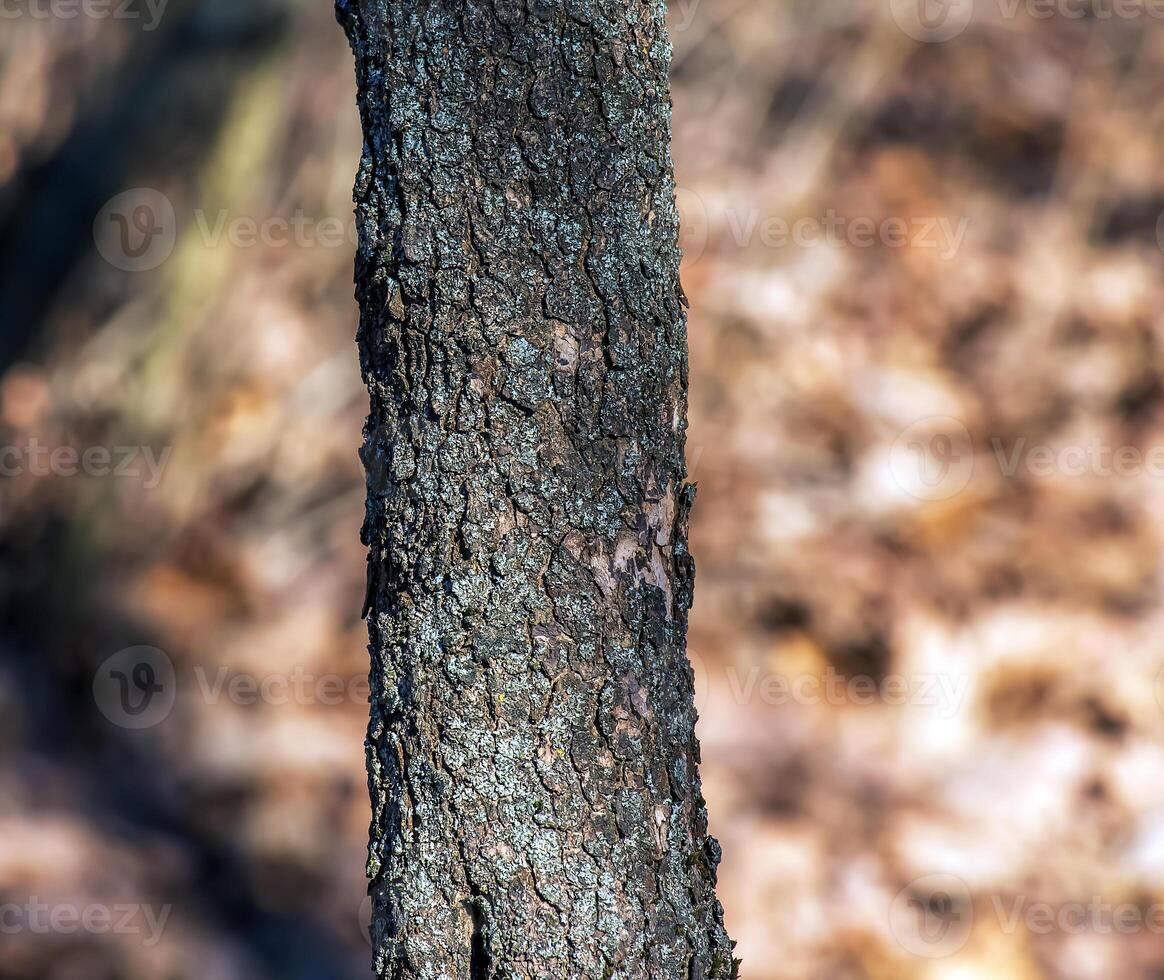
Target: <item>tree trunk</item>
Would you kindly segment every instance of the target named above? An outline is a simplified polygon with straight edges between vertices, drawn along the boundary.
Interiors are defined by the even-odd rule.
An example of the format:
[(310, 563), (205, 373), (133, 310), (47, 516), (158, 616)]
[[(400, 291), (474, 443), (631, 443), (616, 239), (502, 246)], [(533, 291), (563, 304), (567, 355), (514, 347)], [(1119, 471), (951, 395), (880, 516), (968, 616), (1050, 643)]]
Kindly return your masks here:
[(661, 0), (338, 0), (338, 14), (355, 52), (365, 144), (357, 178), (359, 345), (371, 406), (363, 454), (370, 479), (363, 539), (370, 549), (368, 594), (372, 695), (368, 750), (373, 815), (369, 858), (376, 971), (379, 978), (649, 978), (663, 980), (733, 976), (735, 969), (714, 888), (720, 848), (707, 833), (685, 632), (694, 579), (686, 526), (695, 488), (685, 485), (686, 343), (669, 138), (668, 45)]

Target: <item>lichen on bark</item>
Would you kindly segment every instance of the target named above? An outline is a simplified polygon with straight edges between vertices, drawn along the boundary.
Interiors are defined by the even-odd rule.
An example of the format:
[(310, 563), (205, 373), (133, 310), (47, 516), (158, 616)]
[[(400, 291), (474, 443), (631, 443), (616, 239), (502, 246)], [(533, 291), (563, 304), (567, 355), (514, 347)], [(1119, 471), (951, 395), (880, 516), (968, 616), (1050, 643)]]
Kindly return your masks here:
[(339, 0), (336, 11), (354, 49), (365, 144), (357, 178), (359, 349), (371, 400), (363, 453), (369, 477), (366, 519), (372, 702), (367, 748), (373, 813), (369, 854), (376, 973), (385, 980), (572, 977), (668, 980), (733, 976), (735, 969), (714, 888), (720, 848), (707, 833), (685, 634), (694, 578), (686, 525), (694, 494), (685, 470), (687, 350), (670, 151), (669, 46), (658, 0)]

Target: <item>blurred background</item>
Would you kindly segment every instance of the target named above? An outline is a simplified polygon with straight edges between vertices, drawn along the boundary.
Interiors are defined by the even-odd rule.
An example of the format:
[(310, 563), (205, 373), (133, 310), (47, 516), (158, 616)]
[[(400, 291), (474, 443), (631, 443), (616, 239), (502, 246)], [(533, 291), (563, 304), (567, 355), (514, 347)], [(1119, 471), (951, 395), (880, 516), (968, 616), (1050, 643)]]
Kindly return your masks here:
[[(699, 573), (691, 630), (711, 827), (724, 846), (719, 895), (750, 980), (1089, 980), (1164, 977), (1164, 648), (1160, 539), (1164, 531), (1164, 101), (1164, 3), (1126, 0), (673, 0), (675, 130), (692, 361), (689, 467), (700, 491), (691, 529)], [(367, 403), (357, 368), (350, 190), (360, 146), (350, 54), (325, 0), (3, 0), (0, 25), (0, 972), (1, 980), (341, 980), (370, 977), (363, 866), (368, 817), (362, 747), (367, 710), (360, 434)]]

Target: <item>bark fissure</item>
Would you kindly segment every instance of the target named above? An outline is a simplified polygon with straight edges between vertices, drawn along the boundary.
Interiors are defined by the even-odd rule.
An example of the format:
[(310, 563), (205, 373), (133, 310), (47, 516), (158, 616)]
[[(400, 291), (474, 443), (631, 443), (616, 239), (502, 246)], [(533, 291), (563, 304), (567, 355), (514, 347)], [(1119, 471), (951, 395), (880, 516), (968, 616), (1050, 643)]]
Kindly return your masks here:
[(707, 834), (685, 634), (694, 581), (686, 528), (693, 495), (683, 463), (687, 383), (685, 304), (679, 281), (663, 4), (654, 0), (340, 0), (336, 10), (355, 52), (365, 146), (356, 180), (358, 341), (371, 404), (362, 454), (369, 476), (363, 540), (370, 550), (366, 597), (373, 697), (367, 744), (372, 820), (368, 863), (377, 975), (385, 980), (542, 977), (703, 978), (733, 976), (735, 969), (714, 888), (719, 845)]
[(490, 960), (486, 945), (484, 921), (480, 903), (480, 896), (474, 891), (470, 912), (472, 919), (472, 925), (469, 980), (488, 980), (491, 974), (490, 967)]

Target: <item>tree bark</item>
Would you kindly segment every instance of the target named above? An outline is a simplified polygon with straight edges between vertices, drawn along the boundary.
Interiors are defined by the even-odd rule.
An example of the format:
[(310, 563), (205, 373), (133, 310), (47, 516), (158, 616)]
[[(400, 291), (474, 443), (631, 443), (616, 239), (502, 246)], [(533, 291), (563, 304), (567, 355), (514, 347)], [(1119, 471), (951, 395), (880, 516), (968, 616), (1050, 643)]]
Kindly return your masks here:
[(453, 980), (572, 977), (668, 980), (736, 975), (714, 888), (720, 847), (707, 833), (685, 632), (694, 581), (686, 528), (695, 489), (685, 483), (687, 349), (670, 150), (669, 47), (660, 0), (341, 0), (336, 7), (355, 54), (365, 144), (357, 178), (359, 346), (371, 403), (363, 453), (370, 483), (363, 537), (368, 548), (372, 706), (367, 748), (373, 813), (368, 866), (377, 977)]

